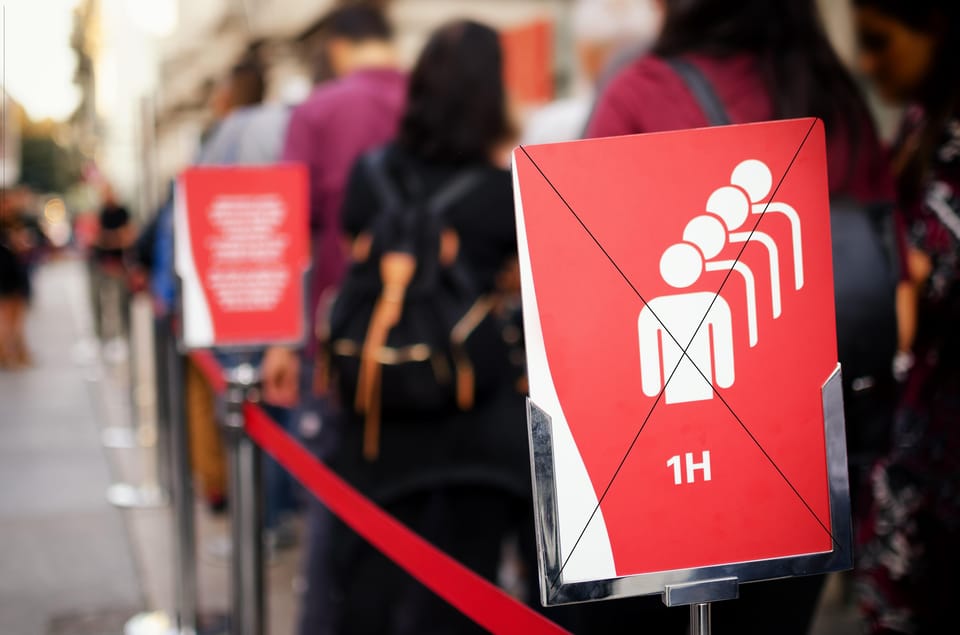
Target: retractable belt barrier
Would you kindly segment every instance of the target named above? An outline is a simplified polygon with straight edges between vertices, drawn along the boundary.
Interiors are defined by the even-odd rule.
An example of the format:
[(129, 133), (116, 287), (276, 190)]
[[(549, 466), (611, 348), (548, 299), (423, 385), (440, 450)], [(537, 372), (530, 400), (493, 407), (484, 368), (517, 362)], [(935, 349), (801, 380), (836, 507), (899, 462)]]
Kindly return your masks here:
[[(252, 403), (246, 403), (243, 410), (246, 434), (301, 483), (338, 518), (397, 565), (480, 626), (497, 635), (546, 635), (569, 633), (458, 562), (419, 536), (354, 489), (283, 430), (260, 408)], [(221, 366), (210, 353), (192, 352), (191, 359), (207, 378), (215, 391), (221, 394), (227, 388)]]

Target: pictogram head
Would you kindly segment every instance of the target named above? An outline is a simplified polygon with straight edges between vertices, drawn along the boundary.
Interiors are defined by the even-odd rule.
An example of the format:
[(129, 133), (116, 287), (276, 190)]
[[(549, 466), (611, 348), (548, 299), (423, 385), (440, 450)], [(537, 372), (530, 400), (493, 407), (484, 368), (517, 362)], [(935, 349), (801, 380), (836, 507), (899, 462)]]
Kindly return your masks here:
[(683, 241), (697, 246), (706, 260), (710, 260), (718, 256), (727, 242), (727, 230), (721, 220), (716, 216), (705, 214), (696, 217), (689, 222), (683, 232)]
[(772, 188), (772, 173), (766, 164), (758, 160), (750, 159), (742, 162), (735, 168), (731, 176), (731, 183), (746, 191), (750, 198), (750, 202), (757, 203), (767, 198)]
[(719, 217), (723, 220), (728, 230), (736, 230), (744, 224), (750, 213), (750, 202), (744, 190), (733, 186), (723, 186), (714, 191), (709, 198), (706, 205), (706, 211)]
[(692, 285), (700, 278), (704, 266), (703, 257), (698, 249), (693, 245), (684, 242), (675, 244), (666, 249), (660, 260), (660, 270), (662, 278), (671, 286), (680, 289), (686, 288)]

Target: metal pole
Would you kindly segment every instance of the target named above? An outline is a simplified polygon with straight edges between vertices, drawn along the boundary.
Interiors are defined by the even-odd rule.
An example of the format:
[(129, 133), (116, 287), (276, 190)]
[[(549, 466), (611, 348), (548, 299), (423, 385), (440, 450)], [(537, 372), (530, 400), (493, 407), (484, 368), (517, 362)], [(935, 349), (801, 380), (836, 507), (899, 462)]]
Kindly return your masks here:
[[(123, 310), (120, 306), (121, 300), (117, 291), (113, 273), (102, 271), (96, 276), (98, 309), (101, 319), (101, 331), (98, 335), (102, 352), (106, 351), (108, 346), (113, 347), (117, 342), (121, 321), (119, 314)], [(101, 435), (102, 444), (108, 449), (136, 449), (140, 447), (134, 425), (128, 424), (113, 425), (102, 430)], [(125, 490), (131, 493), (125, 497), (124, 493), (108, 495), (113, 503), (122, 506), (137, 507), (139, 498), (136, 486), (121, 484), (115, 488), (118, 492)], [(134, 394), (136, 379), (132, 367), (130, 367), (129, 378), (130, 389), (128, 394), (133, 414), (137, 414)], [(110, 376), (115, 378), (118, 361), (106, 359), (109, 363)], [(130, 362), (130, 338), (128, 338), (126, 360)], [(101, 266), (94, 262), (93, 267)]]
[(245, 402), (258, 400), (259, 378), (254, 366), (245, 362), (228, 372), (227, 405), (224, 424), (229, 452), (231, 530), (232, 539), (231, 635), (262, 635), (264, 631), (264, 590), (262, 524), (261, 453), (259, 447), (246, 435), (243, 409)]
[(174, 345), (172, 327), (168, 317), (154, 317), (153, 324), (154, 376), (156, 380), (155, 392), (156, 398), (156, 432), (157, 478), (160, 488), (167, 492), (172, 492), (173, 488), (172, 478), (173, 466), (171, 431), (175, 418), (171, 409), (169, 398), (171, 388), (169, 367), (170, 361), (167, 348)]
[(708, 603), (690, 604), (690, 629), (691, 635), (711, 635), (711, 605)]
[(103, 442), (106, 447), (117, 448), (132, 448), (140, 451), (142, 471), (139, 485), (124, 482), (111, 485), (107, 493), (108, 500), (115, 506), (126, 508), (153, 508), (167, 505), (169, 500), (169, 488), (166, 483), (163, 461), (167, 458), (166, 439), (161, 439), (158, 421), (158, 405), (165, 400), (157, 398), (157, 386), (164, 383), (164, 378), (155, 374), (158, 367), (157, 359), (164, 357), (164, 351), (155, 346), (155, 331), (152, 304), (148, 296), (141, 294), (132, 299), (130, 308), (131, 328), (129, 333), (131, 402), (135, 424), (103, 429)]
[(197, 631), (197, 572), (193, 482), (190, 461), (190, 449), (184, 393), (185, 385), (185, 359), (179, 354), (174, 337), (165, 337), (166, 343), (165, 350), (167, 375), (169, 427), (171, 450), (171, 470), (173, 489), (176, 548), (176, 565), (175, 574), (178, 630), (181, 635), (195, 635)]
[(176, 614), (175, 621), (161, 611), (141, 613), (128, 620), (124, 627), (124, 635), (197, 635), (197, 577), (192, 478), (189, 455), (189, 437), (187, 433), (186, 406), (184, 396), (184, 360), (178, 352), (169, 317), (155, 321), (155, 330), (158, 408), (158, 444), (159, 478), (163, 481), (170, 479), (169, 488), (173, 495), (174, 545), (175, 550), (174, 575)]

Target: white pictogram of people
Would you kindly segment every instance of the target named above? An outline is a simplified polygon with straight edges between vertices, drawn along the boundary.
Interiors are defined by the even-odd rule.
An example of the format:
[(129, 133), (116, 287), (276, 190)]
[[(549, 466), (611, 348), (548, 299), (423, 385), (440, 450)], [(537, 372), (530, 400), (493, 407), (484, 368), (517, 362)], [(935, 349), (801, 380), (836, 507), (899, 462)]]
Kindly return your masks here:
[[(713, 389), (701, 376), (698, 368), (721, 388), (730, 387), (734, 381), (733, 328), (730, 307), (724, 298), (707, 290), (660, 297), (651, 300), (641, 311), (638, 321), (643, 392), (649, 396), (657, 396), (666, 382), (664, 393), (666, 404), (705, 400), (713, 397)], [(704, 258), (699, 249), (690, 243), (682, 242), (667, 248), (660, 260), (660, 272), (665, 281), (674, 288), (687, 289), (700, 279), (704, 270)], [(682, 347), (688, 344), (685, 357)]]
[[(705, 272), (736, 272), (744, 281), (748, 340), (751, 349), (759, 342), (756, 276), (741, 259), (718, 259), (728, 244), (754, 242), (764, 246), (767, 255), (772, 319), (782, 316), (781, 251), (775, 239), (746, 221), (754, 214), (775, 213), (785, 215), (790, 223), (795, 291), (804, 285), (801, 226), (799, 215), (793, 207), (780, 201), (763, 202), (770, 196), (773, 184), (771, 170), (762, 161), (751, 159), (739, 163), (731, 173), (730, 183), (715, 190), (707, 200), (704, 213), (690, 219), (683, 232), (682, 241), (667, 247), (660, 260), (660, 274), (665, 282), (675, 289), (688, 289), (697, 283)], [(655, 397), (663, 390), (666, 404), (708, 400), (714, 397), (714, 388), (730, 388), (735, 379), (732, 313), (728, 301), (721, 295), (708, 291), (690, 291), (654, 298), (645, 305), (638, 319), (642, 388), (645, 395)]]

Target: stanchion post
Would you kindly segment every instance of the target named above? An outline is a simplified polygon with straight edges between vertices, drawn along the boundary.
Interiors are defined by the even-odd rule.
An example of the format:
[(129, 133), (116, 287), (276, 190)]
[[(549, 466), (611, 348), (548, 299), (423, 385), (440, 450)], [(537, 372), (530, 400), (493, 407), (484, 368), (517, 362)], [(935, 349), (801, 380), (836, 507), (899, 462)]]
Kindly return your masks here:
[(149, 299), (145, 295), (132, 298), (130, 305), (130, 327), (128, 331), (130, 380), (129, 400), (134, 421), (133, 425), (124, 425), (107, 428), (102, 431), (102, 440), (105, 447), (117, 449), (134, 449), (140, 452), (142, 471), (139, 484), (121, 482), (110, 485), (107, 494), (108, 501), (117, 507), (142, 509), (166, 506), (169, 502), (170, 492), (166, 468), (169, 461), (166, 432), (160, 429), (162, 424), (160, 406), (165, 401), (159, 389), (166, 389), (166, 379), (160, 371), (165, 353), (157, 336), (157, 328)]
[(691, 635), (711, 635), (711, 603), (690, 604), (690, 629)]
[(176, 594), (178, 631), (180, 635), (194, 635), (197, 631), (197, 574), (194, 493), (190, 459), (190, 451), (185, 392), (185, 360), (178, 350), (174, 337), (166, 337), (165, 342), (166, 367), (170, 442), (171, 446), (171, 466), (174, 506), (176, 561)]
[(171, 429), (174, 419), (170, 406), (169, 397), (171, 388), (169, 367), (170, 361), (167, 351), (173, 338), (170, 320), (166, 317), (158, 317), (153, 320), (154, 364), (154, 373), (156, 381), (156, 429), (157, 479), (160, 487), (167, 492), (173, 492), (172, 473), (173, 469), (171, 438)]
[(229, 502), (231, 518), (232, 551), (231, 622), (231, 635), (262, 635), (264, 631), (264, 595), (262, 521), (261, 451), (245, 432), (244, 404), (259, 401), (259, 377), (256, 367), (244, 362), (227, 372), (227, 398), (224, 424), (228, 447), (230, 486)]

